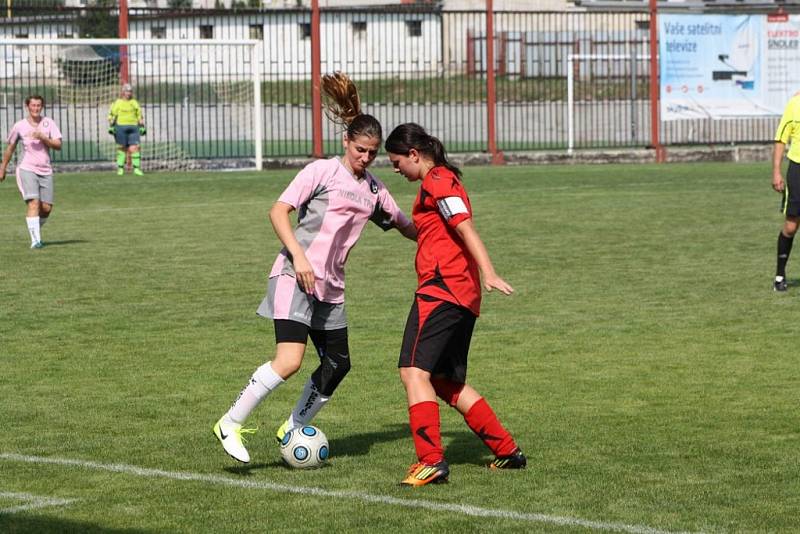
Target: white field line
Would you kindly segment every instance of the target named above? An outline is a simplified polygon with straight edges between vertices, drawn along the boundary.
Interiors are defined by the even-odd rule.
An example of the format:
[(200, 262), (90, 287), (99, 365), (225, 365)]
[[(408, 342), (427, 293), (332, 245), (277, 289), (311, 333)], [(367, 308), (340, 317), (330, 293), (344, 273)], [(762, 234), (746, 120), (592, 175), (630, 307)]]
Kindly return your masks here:
[(624, 532), (635, 534), (670, 534), (667, 531), (643, 525), (632, 525), (620, 523), (585, 520), (579, 518), (533, 513), (525, 513), (499, 509), (484, 508), (468, 505), (441, 503), (417, 499), (398, 498), (389, 496), (349, 491), (326, 490), (321, 488), (285, 485), (262, 481), (253, 481), (216, 475), (145, 468), (123, 464), (107, 464), (81, 460), (32, 456), (8, 453), (1, 453), (0, 459), (12, 462), (69, 466), (124, 474), (149, 478), (160, 478), (172, 480), (198, 482), (215, 485), (331, 498), (353, 500), (384, 505), (423, 509), (440, 512), (460, 514), (470, 516), (496, 518), (522, 522), (551, 524), (569, 527), (581, 527), (593, 530)]
[(22, 504), (6, 508), (0, 508), (0, 514), (8, 514), (25, 511), (54, 506), (64, 506), (76, 501), (76, 499), (61, 499), (34, 495), (26, 493), (0, 492), (0, 498), (5, 499), (22, 501), (26, 504)]

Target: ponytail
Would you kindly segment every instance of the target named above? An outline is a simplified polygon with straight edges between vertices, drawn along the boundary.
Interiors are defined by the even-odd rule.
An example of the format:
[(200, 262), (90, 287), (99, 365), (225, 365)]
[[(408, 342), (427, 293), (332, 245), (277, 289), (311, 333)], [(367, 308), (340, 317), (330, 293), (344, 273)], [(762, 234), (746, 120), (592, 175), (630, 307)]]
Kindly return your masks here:
[(321, 89), (328, 98), (324, 105), (326, 114), (331, 121), (344, 127), (349, 139), (352, 140), (361, 135), (382, 139), (382, 127), (375, 117), (362, 113), (360, 99), (355, 83), (345, 74), (339, 71), (322, 76)]
[(459, 177), (463, 176), (460, 169), (448, 160), (443, 143), (437, 138), (427, 133), (423, 127), (415, 123), (405, 123), (396, 127), (387, 138), (384, 147), (387, 152), (407, 156), (412, 148), (431, 159), (436, 166), (443, 166)]

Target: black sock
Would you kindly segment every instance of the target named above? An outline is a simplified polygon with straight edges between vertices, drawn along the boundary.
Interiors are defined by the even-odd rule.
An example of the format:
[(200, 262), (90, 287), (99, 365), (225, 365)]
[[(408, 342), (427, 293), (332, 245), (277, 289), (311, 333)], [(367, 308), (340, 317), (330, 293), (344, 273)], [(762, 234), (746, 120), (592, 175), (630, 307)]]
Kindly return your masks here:
[(792, 247), (794, 236), (790, 237), (786, 237), (781, 230), (779, 234), (777, 245), (777, 261), (776, 276), (785, 277), (785, 270), (790, 254)]

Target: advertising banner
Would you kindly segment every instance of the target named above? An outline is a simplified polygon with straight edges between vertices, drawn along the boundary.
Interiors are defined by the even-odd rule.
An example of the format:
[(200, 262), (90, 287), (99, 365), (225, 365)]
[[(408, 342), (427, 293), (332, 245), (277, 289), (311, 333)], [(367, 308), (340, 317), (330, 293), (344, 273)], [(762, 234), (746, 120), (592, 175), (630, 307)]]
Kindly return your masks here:
[(784, 15), (661, 14), (659, 18), (660, 95), (662, 120), (709, 118), (714, 119), (780, 115), (787, 100), (800, 89), (800, 24), (800, 16)]

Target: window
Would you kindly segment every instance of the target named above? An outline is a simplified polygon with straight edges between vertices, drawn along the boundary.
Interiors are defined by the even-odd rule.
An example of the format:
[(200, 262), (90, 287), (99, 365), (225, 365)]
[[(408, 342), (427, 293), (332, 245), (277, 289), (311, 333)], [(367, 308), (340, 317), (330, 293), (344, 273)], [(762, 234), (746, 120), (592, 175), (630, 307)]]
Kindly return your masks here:
[[(13, 36), (17, 39), (27, 39), (29, 38), (29, 34), (27, 33), (20, 33)], [(16, 48), (21, 49), (27, 49), (29, 45), (16, 45)]]
[(365, 34), (367, 29), (367, 21), (353, 21), (351, 24), (352, 30), (354, 34)]
[(249, 27), (249, 35), (250, 39), (263, 40), (263, 25), (259, 24), (250, 24)]
[(422, 35), (422, 20), (407, 20), (406, 23), (407, 31), (409, 37), (418, 37)]
[(73, 33), (64, 31), (59, 31), (57, 34), (57, 38), (62, 39), (70, 39), (74, 38), (74, 37)]
[(299, 23), (299, 25), (300, 35), (301, 39), (309, 39), (311, 35), (311, 24), (309, 23)]
[(166, 26), (151, 26), (151, 38), (156, 39), (166, 39)]
[(214, 25), (200, 25), (199, 28), (200, 39), (214, 39)]

